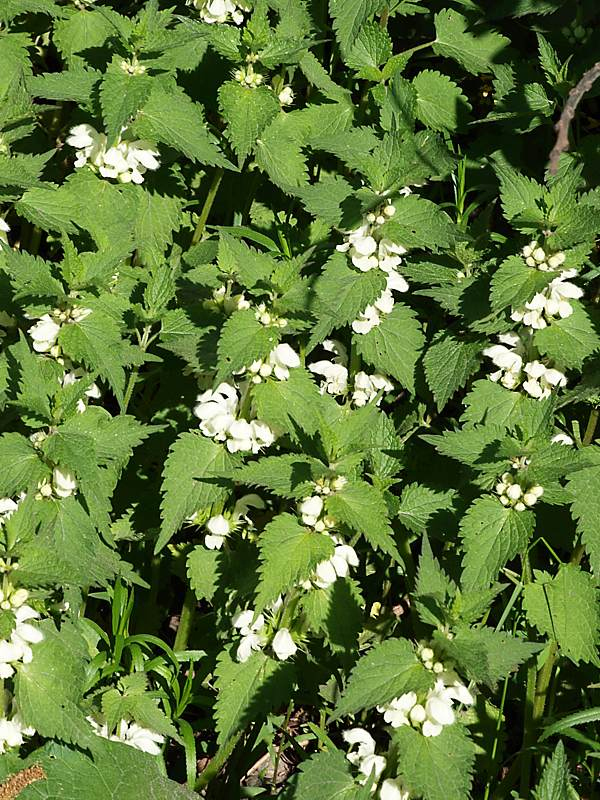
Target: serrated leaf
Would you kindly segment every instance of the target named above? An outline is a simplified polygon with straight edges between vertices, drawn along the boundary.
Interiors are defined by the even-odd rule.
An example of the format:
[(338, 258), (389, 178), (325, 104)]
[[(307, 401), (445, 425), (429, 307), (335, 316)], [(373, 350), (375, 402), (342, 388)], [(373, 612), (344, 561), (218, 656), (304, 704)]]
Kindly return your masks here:
[(573, 517), (577, 522), (577, 529), (581, 534), (582, 540), (590, 559), (590, 564), (595, 575), (600, 574), (600, 531), (597, 523), (600, 518), (600, 493), (598, 489), (600, 485), (600, 465), (586, 468), (568, 476), (567, 490), (572, 497), (571, 504), (571, 512)]
[(284, 662), (276, 661), (262, 652), (255, 653), (244, 663), (234, 662), (226, 651), (220, 655), (216, 670), (216, 681), (217, 697), (215, 711), (219, 743), (221, 744), (259, 718), (267, 715), (270, 710), (288, 700), (294, 678), (294, 666), (290, 661)]
[(353, 44), (363, 24), (372, 16), (380, 10), (380, 3), (376, 0), (329, 0), (329, 12), (334, 21), (333, 25), (337, 39), (343, 52), (347, 51)]
[(293, 586), (310, 578), (319, 563), (327, 560), (333, 555), (334, 547), (331, 537), (302, 526), (294, 515), (284, 513), (277, 516), (266, 526), (259, 539), (259, 546), (261, 563), (259, 584), (256, 602), (256, 611), (261, 611)]
[(466, 512), (460, 523), (460, 529), (464, 554), (462, 584), (466, 588), (486, 588), (497, 576), (499, 571), (507, 562), (526, 549), (534, 527), (534, 514), (529, 511), (518, 512), (511, 508), (504, 507), (498, 500), (490, 496), (477, 498)]
[(211, 600), (218, 586), (218, 570), (220, 558), (219, 551), (208, 549), (202, 545), (197, 545), (189, 554), (187, 558), (187, 574), (190, 585), (199, 600)]
[(118, 66), (108, 70), (104, 77), (100, 86), (100, 101), (108, 144), (110, 146), (114, 145), (120, 136), (122, 130), (137, 113), (147, 100), (152, 86), (152, 79), (146, 74), (130, 74)]
[(296, 440), (300, 430), (312, 435), (317, 429), (320, 422), (320, 412), (326, 400), (321, 396), (316, 385), (305, 369), (299, 368), (290, 369), (290, 377), (284, 381), (269, 380), (255, 386), (253, 390), (253, 399), (257, 412), (257, 416), (275, 430), (287, 432)]
[(435, 252), (442, 249), (451, 247), (461, 235), (449, 216), (438, 206), (431, 201), (414, 194), (405, 197), (401, 197), (394, 201), (396, 216), (382, 226), (381, 232), (385, 236), (408, 249), (413, 248), (425, 248)]
[(501, 59), (503, 52), (510, 43), (509, 39), (489, 29), (485, 30), (479, 29), (472, 33), (468, 29), (468, 20), (462, 15), (451, 9), (446, 9), (436, 14), (435, 19), (436, 40), (433, 45), (434, 53), (451, 58), (459, 63), (470, 72), (476, 75), (480, 73), (493, 72), (494, 65)]
[(535, 344), (543, 355), (547, 356), (561, 365), (576, 369), (580, 369), (585, 359), (600, 348), (600, 337), (595, 321), (588, 314), (582, 304), (576, 301), (570, 301), (573, 312), (568, 318), (554, 320), (544, 329), (536, 331), (534, 338)]
[(535, 800), (572, 800), (571, 784), (569, 771), (569, 767), (562, 741), (559, 741), (551, 758), (545, 765), (540, 782), (534, 792)]
[(280, 328), (262, 325), (256, 318), (255, 311), (251, 309), (237, 310), (227, 319), (221, 330), (218, 346), (218, 370), (216, 381), (220, 382), (232, 373), (250, 366), (254, 360), (264, 360), (278, 343), (280, 335)]
[(254, 89), (247, 88), (236, 82), (227, 81), (219, 88), (219, 104), (223, 115), (227, 123), (227, 136), (238, 158), (238, 162), (240, 166), (252, 150), (256, 141), (268, 124), (280, 111), (280, 104), (275, 94), (264, 86), (260, 86)]
[(392, 44), (389, 34), (376, 23), (368, 23), (363, 25), (348, 52), (345, 58), (346, 64), (359, 72), (359, 76), (378, 80), (380, 75), (379, 66), (387, 61), (392, 56)]
[(95, 70), (79, 69), (73, 69), (55, 73), (45, 73), (34, 76), (28, 80), (27, 85), (29, 90), (34, 97), (41, 97), (47, 99), (76, 102), (85, 105), (89, 103), (98, 82), (101, 77), (101, 73)]
[(311, 798), (311, 800), (358, 800), (364, 787), (358, 787), (350, 771), (349, 763), (341, 751), (328, 749), (313, 756), (301, 764), (295, 795), (298, 799)]
[(475, 753), (475, 746), (459, 723), (444, 727), (440, 735), (433, 737), (425, 737), (418, 731), (406, 726), (397, 729), (394, 733), (394, 740), (398, 753), (399, 774), (411, 789), (425, 800), (467, 800), (470, 794)]
[(364, 335), (354, 334), (353, 339), (358, 353), (377, 370), (395, 378), (410, 391), (414, 392), (415, 369), (424, 341), (420, 326), (413, 311), (405, 305), (396, 303), (391, 313), (385, 316), (380, 324)]
[(41, 184), (40, 175), (52, 153), (50, 152), (36, 155), (24, 154), (7, 155), (0, 152), (0, 186), (5, 187), (12, 187), (24, 189), (37, 186)]
[(416, 110), (418, 119), (426, 126), (437, 131), (455, 131), (462, 128), (468, 123), (471, 105), (459, 87), (447, 76), (432, 70), (422, 70), (412, 81), (417, 93)]
[(398, 517), (404, 526), (415, 533), (425, 533), (431, 517), (441, 510), (448, 510), (452, 508), (452, 491), (439, 492), (413, 482), (404, 486), (398, 510)]
[(340, 521), (365, 537), (375, 550), (379, 550), (393, 557), (398, 563), (402, 563), (402, 559), (399, 553), (393, 537), (393, 531), (389, 523), (385, 501), (381, 492), (373, 486), (363, 481), (351, 481), (343, 489), (326, 497), (326, 506), (328, 514)]
[(313, 481), (326, 469), (321, 463), (307, 455), (290, 453), (285, 455), (264, 457), (244, 465), (236, 471), (234, 476), (235, 480), (253, 486), (257, 486), (268, 489), (279, 496), (292, 499), (305, 496), (310, 493)]
[(173, 233), (178, 230), (181, 223), (181, 201), (176, 198), (149, 192), (140, 189), (137, 193), (138, 197), (137, 211), (134, 237), (137, 251), (143, 264), (149, 267), (157, 267), (163, 264), (165, 251), (172, 242)]
[(593, 576), (584, 572), (577, 566), (570, 564), (562, 564), (555, 578), (544, 572), (535, 572), (535, 582), (526, 585), (524, 589), (524, 605), (528, 620), (540, 633), (548, 636), (556, 641), (562, 653), (576, 664), (582, 661), (599, 665), (598, 646), (600, 630), (600, 607), (598, 599), (598, 591)]
[(313, 588), (302, 598), (302, 607), (311, 630), (315, 633), (322, 633), (333, 652), (344, 652), (353, 657), (356, 649), (358, 637), (363, 621), (363, 602), (358, 585), (350, 579), (337, 579), (334, 584), (325, 589)]
[(434, 396), (439, 411), (443, 408), (456, 391), (464, 386), (470, 376), (479, 368), (481, 357), (481, 344), (477, 342), (470, 342), (465, 340), (464, 336), (460, 338), (448, 333), (441, 333), (434, 340), (426, 352), (423, 361), (427, 383)]
[(16, 432), (11, 432), (0, 435), (0, 461), (2, 468), (0, 475), (0, 497), (12, 497), (29, 488), (37, 487), (37, 483), (50, 472), (41, 459), (37, 451), (26, 437)]
[(543, 209), (543, 203), (545, 196), (545, 190), (539, 183), (519, 172), (503, 160), (499, 160), (494, 163), (494, 167), (500, 182), (500, 198), (504, 213), (508, 220), (512, 220), (525, 214), (543, 224), (545, 217)]
[(345, 690), (335, 709), (335, 718), (384, 704), (406, 692), (426, 690), (432, 683), (431, 675), (417, 658), (411, 643), (406, 639), (389, 639), (378, 644), (358, 661), (350, 676)]
[(187, 517), (199, 510), (206, 509), (225, 498), (228, 491), (228, 479), (240, 460), (234, 455), (230, 454), (224, 446), (196, 433), (184, 431), (172, 445), (163, 470), (163, 499), (161, 505), (162, 526), (155, 548), (157, 553), (165, 546)]
[(536, 294), (546, 288), (553, 276), (549, 273), (527, 266), (521, 256), (514, 255), (508, 257), (494, 274), (492, 280), (490, 298), (493, 310), (502, 310), (509, 307), (521, 308)]

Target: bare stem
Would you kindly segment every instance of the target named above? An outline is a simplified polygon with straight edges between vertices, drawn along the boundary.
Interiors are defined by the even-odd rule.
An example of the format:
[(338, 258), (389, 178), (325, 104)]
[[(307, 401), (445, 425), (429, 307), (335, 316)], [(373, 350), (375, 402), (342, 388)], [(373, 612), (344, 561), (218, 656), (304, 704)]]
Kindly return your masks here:
[(193, 624), (197, 603), (197, 599), (195, 594), (189, 587), (184, 598), (179, 624), (177, 631), (173, 648), (174, 652), (186, 650)]
[(555, 128), (557, 135), (556, 141), (549, 158), (548, 167), (550, 174), (556, 174), (561, 154), (569, 149), (569, 130), (570, 124), (575, 114), (577, 107), (585, 93), (590, 90), (594, 83), (600, 75), (600, 62), (598, 62), (587, 71), (586, 71), (578, 83), (570, 91), (559, 121), (556, 123)]
[(192, 239), (192, 245), (197, 244), (200, 240), (204, 231), (205, 227), (222, 179), (224, 173), (224, 169), (220, 167), (216, 169), (202, 208)]

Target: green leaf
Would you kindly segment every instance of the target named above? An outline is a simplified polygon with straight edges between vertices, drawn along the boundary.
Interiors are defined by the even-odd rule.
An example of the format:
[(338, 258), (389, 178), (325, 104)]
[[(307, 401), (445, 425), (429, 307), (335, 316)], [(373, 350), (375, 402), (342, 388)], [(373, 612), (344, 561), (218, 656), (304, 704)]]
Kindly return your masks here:
[(155, 547), (157, 553), (165, 546), (187, 517), (199, 510), (209, 510), (212, 505), (221, 501), (228, 495), (228, 479), (239, 462), (238, 458), (227, 451), (225, 447), (195, 432), (183, 432), (172, 445), (163, 470), (163, 499), (161, 505), (162, 527)]
[(490, 29), (486, 30), (478, 29), (472, 34), (468, 29), (468, 20), (462, 15), (451, 9), (446, 9), (436, 14), (435, 19), (436, 40), (433, 45), (433, 49), (436, 54), (451, 58), (459, 63), (470, 72), (475, 75), (494, 71), (494, 65), (499, 62), (504, 50), (510, 44), (510, 40)]
[(526, 215), (534, 219), (539, 219), (540, 225), (544, 223), (545, 215), (542, 209), (545, 193), (544, 187), (532, 179), (519, 172), (503, 160), (494, 161), (494, 167), (500, 182), (500, 194), (501, 202), (505, 215), (509, 220)]
[(470, 103), (457, 85), (445, 75), (433, 70), (422, 70), (413, 80), (413, 85), (417, 92), (417, 102), (416, 111), (418, 119), (425, 125), (433, 130), (451, 132), (463, 128), (469, 120)]
[(187, 574), (190, 585), (199, 600), (205, 599), (210, 601), (216, 592), (218, 585), (218, 569), (220, 558), (220, 553), (215, 550), (210, 550), (202, 545), (197, 545), (189, 554), (187, 558)]
[(453, 491), (438, 492), (417, 483), (404, 485), (398, 509), (398, 517), (404, 526), (413, 532), (421, 534), (425, 533), (430, 519), (439, 511), (452, 509)]
[(79, 631), (70, 623), (63, 623), (59, 632), (51, 619), (39, 622), (33, 622), (34, 626), (43, 632), (44, 638), (39, 644), (32, 645), (33, 657), (31, 663), (20, 665), (15, 682), (15, 700), (18, 705), (20, 716), (25, 725), (32, 725), (41, 735), (84, 746), (95, 736), (78, 704), (82, 698), (86, 683), (87, 646)]
[(467, 511), (460, 523), (460, 531), (463, 542), (462, 546), (464, 550), (462, 584), (466, 589), (486, 588), (497, 576), (500, 569), (510, 560), (526, 548), (534, 527), (534, 514), (529, 511), (518, 512), (511, 508), (506, 508), (495, 498), (491, 496), (477, 498)]
[(542, 649), (543, 645), (529, 642), (514, 637), (507, 633), (486, 627), (479, 628), (462, 628), (455, 631), (452, 641), (441, 635), (437, 639), (444, 652), (457, 664), (461, 673), (470, 680), (487, 685), (491, 689), (495, 688), (499, 680), (507, 676), (517, 667)]
[(571, 504), (571, 512), (573, 517), (577, 522), (577, 528), (590, 559), (590, 563), (594, 574), (600, 574), (600, 531), (597, 523), (600, 518), (600, 493), (597, 489), (600, 485), (600, 465), (583, 469), (568, 476), (567, 490), (572, 497)]
[(249, 246), (240, 239), (220, 229), (220, 235), (218, 249), (218, 264), (220, 271), (237, 276), (244, 287), (251, 288), (256, 284), (267, 279), (276, 268), (278, 264), (271, 255), (257, 250)]
[(411, 644), (407, 639), (389, 639), (378, 644), (358, 661), (350, 676), (345, 690), (334, 712), (336, 718), (384, 704), (406, 692), (426, 690), (432, 685), (431, 675), (417, 657)]
[(472, 374), (478, 370), (481, 358), (481, 344), (477, 342), (470, 342), (465, 340), (464, 336), (458, 337), (448, 333), (441, 332), (435, 338), (425, 354), (423, 362), (427, 383), (433, 394), (437, 404), (438, 410), (442, 409), (458, 389), (462, 388)]
[(276, 431), (285, 431), (297, 440), (299, 431), (304, 431), (310, 435), (316, 432), (320, 422), (320, 412), (326, 402), (309, 374), (301, 367), (290, 370), (290, 377), (284, 381), (268, 380), (253, 387), (253, 401), (256, 408), (258, 418), (265, 422)]
[(109, 18), (96, 9), (77, 11), (70, 9), (71, 13), (64, 19), (58, 20), (54, 25), (53, 41), (57, 48), (62, 54), (69, 67), (83, 67), (85, 63), (84, 59), (76, 54), (94, 48), (101, 48), (109, 36), (114, 35), (114, 28)]
[(334, 547), (332, 539), (327, 535), (307, 528), (298, 523), (298, 519), (290, 514), (284, 513), (278, 515), (266, 526), (259, 539), (259, 546), (261, 563), (260, 570), (260, 578), (256, 602), (256, 610), (261, 611), (281, 594), (285, 593), (289, 588), (310, 578), (319, 563), (327, 560), (333, 555)]
[(250, 724), (267, 715), (269, 711), (283, 703), (288, 701), (294, 678), (294, 668), (293, 663), (276, 661), (262, 652), (255, 653), (244, 663), (233, 661), (227, 652), (223, 652), (219, 658), (216, 670), (216, 680), (217, 698), (215, 708), (215, 713), (219, 744), (223, 743)]
[(358, 786), (350, 771), (349, 763), (341, 751), (329, 749), (316, 754), (302, 763), (294, 795), (297, 799), (326, 800), (359, 800), (364, 788)]
[(329, 12), (333, 20), (333, 27), (342, 52), (348, 51), (354, 43), (363, 24), (371, 17), (380, 10), (380, 2), (376, 0), (329, 0)]
[(219, 150), (216, 139), (208, 130), (205, 124), (201, 107), (193, 102), (183, 91), (167, 91), (160, 87), (154, 87), (148, 101), (137, 115), (133, 129), (140, 138), (161, 142), (179, 151), (192, 160), (199, 163), (229, 168), (232, 166)]
[(315, 300), (313, 310), (318, 321), (312, 333), (308, 346), (309, 351), (322, 341), (336, 328), (340, 328), (356, 319), (363, 310), (380, 296), (386, 285), (385, 274), (380, 270), (359, 271), (350, 267), (346, 254), (336, 252), (328, 261), (322, 273), (314, 283)]
[(307, 455), (291, 453), (279, 456), (264, 457), (244, 465), (234, 473), (234, 479), (243, 483), (268, 489), (276, 495), (286, 498), (301, 498), (310, 493), (313, 481), (323, 473), (325, 469), (321, 463)]
[(576, 301), (570, 301), (573, 312), (569, 317), (554, 320), (546, 328), (536, 331), (534, 341), (541, 353), (556, 361), (560, 365), (579, 370), (585, 359), (600, 348), (600, 336), (595, 322), (588, 314), (582, 304)]
[(280, 335), (280, 329), (273, 326), (266, 326), (257, 320), (254, 309), (237, 310), (228, 318), (222, 328), (218, 346), (218, 370), (216, 381), (220, 382), (232, 373), (250, 366), (254, 360), (264, 360), (278, 343)]
[(83, 786), (86, 800), (119, 800), (124, 796), (142, 796), (147, 800), (195, 800), (198, 796), (195, 792), (165, 777), (158, 758), (120, 742), (112, 742), (95, 736), (87, 746), (89, 754), (85, 750), (71, 748), (52, 742), (33, 752), (26, 763), (30, 765), (37, 765), (42, 768), (46, 776), (44, 780), (34, 783), (21, 794), (39, 800), (80, 800)]
[(396, 215), (381, 228), (381, 234), (408, 249), (415, 248), (425, 248), (435, 252), (442, 249), (451, 247), (458, 239), (463, 238), (449, 216), (437, 205), (431, 201), (414, 194), (395, 199)]
[(535, 582), (526, 585), (524, 589), (524, 605), (528, 620), (540, 633), (549, 636), (556, 641), (562, 653), (576, 664), (582, 661), (600, 665), (597, 646), (600, 640), (600, 608), (598, 600), (598, 591), (593, 576), (572, 564), (563, 564), (554, 578), (544, 572), (535, 571)]
[(540, 782), (535, 790), (534, 795), (536, 800), (572, 800), (573, 795), (572, 790), (569, 771), (569, 766), (562, 741), (559, 741), (552, 756), (551, 760), (546, 763)]
[(402, 563), (402, 559), (395, 544), (393, 532), (388, 520), (386, 503), (381, 492), (373, 486), (363, 481), (353, 481), (347, 483), (343, 489), (326, 497), (326, 508), (329, 515), (340, 521), (365, 537), (375, 550), (379, 550), (393, 557), (398, 563)]
[(227, 123), (226, 135), (238, 157), (240, 167), (254, 147), (256, 141), (266, 127), (280, 111), (280, 104), (275, 94), (266, 87), (260, 86), (254, 89), (242, 86), (239, 82), (227, 81), (219, 87), (219, 105), (222, 113)]
[(138, 197), (137, 211), (134, 235), (136, 248), (143, 265), (150, 267), (157, 267), (163, 264), (165, 251), (172, 243), (173, 233), (177, 231), (181, 223), (181, 201), (177, 198), (156, 194), (140, 189), (137, 193)]
[(51, 156), (52, 152), (36, 155), (24, 154), (12, 155), (7, 155), (0, 153), (0, 187), (28, 188), (41, 185), (39, 177), (47, 162)]
[(414, 393), (415, 369), (424, 341), (420, 325), (413, 310), (397, 302), (391, 313), (383, 318), (381, 324), (364, 335), (354, 334), (353, 339), (358, 353), (377, 370), (395, 378), (410, 391)]
[(354, 41), (345, 59), (347, 65), (359, 72), (359, 76), (374, 80), (378, 80), (380, 76), (379, 66), (387, 61), (392, 56), (392, 42), (387, 31), (374, 22), (365, 24)]
[(573, 727), (599, 721), (600, 719), (600, 707), (589, 708), (566, 715), (555, 722), (545, 727), (540, 739), (542, 741), (558, 733), (560, 733)]
[(425, 800), (467, 800), (470, 796), (475, 755), (475, 746), (459, 723), (442, 728), (442, 733), (434, 737), (425, 737), (418, 731), (407, 726), (399, 728), (394, 732), (394, 742), (397, 748), (398, 756), (399, 774), (412, 791)]
[(27, 85), (29, 90), (34, 97), (40, 97), (53, 100), (77, 102), (85, 106), (89, 103), (97, 84), (102, 74), (95, 70), (79, 69), (73, 69), (55, 73), (45, 73), (34, 76), (28, 80)]
[(358, 585), (350, 579), (339, 579), (326, 589), (313, 588), (302, 597), (302, 607), (311, 630), (315, 633), (322, 633), (333, 652), (346, 652), (354, 661), (358, 638), (363, 622), (363, 613), (362, 608), (364, 603)]
[(149, 96), (153, 80), (146, 74), (132, 75), (128, 73), (119, 66), (109, 67), (100, 86), (100, 100), (108, 146), (114, 145), (121, 135), (122, 128), (127, 126), (130, 119), (134, 118)]
[(49, 470), (42, 461), (37, 451), (26, 437), (15, 432), (0, 435), (0, 462), (2, 466), (0, 473), (0, 497), (12, 497), (29, 488), (37, 488), (37, 483), (49, 474)]
[(527, 266), (521, 256), (515, 255), (508, 257), (494, 274), (492, 280), (490, 298), (493, 310), (502, 310), (509, 307), (521, 308), (537, 293), (545, 289), (552, 278), (553, 274)]

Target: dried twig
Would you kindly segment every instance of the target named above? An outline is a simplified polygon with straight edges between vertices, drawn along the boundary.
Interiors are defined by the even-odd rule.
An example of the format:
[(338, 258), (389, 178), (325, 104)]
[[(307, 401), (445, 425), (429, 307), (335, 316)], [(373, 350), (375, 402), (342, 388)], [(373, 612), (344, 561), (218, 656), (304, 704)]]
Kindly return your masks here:
[(569, 149), (569, 140), (568, 136), (570, 124), (575, 114), (576, 109), (584, 94), (590, 90), (596, 79), (600, 77), (600, 62), (597, 62), (593, 67), (586, 71), (578, 83), (570, 91), (559, 121), (555, 125), (557, 136), (555, 144), (550, 154), (548, 166), (550, 174), (556, 174), (558, 167), (560, 155)]
[(7, 778), (0, 786), (0, 800), (13, 800), (18, 797), (25, 788), (37, 781), (46, 779), (46, 774), (42, 767), (38, 765), (33, 765)]

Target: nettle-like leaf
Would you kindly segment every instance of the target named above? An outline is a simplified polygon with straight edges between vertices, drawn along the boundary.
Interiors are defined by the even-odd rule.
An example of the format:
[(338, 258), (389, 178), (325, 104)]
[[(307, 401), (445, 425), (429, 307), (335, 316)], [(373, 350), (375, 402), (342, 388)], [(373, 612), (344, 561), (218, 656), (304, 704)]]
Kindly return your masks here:
[(547, 763), (542, 774), (540, 781), (535, 791), (535, 796), (536, 800), (569, 800), (573, 796), (573, 792), (570, 777), (569, 766), (562, 741), (559, 741), (551, 758)]
[(256, 141), (266, 126), (280, 111), (279, 103), (274, 93), (264, 86), (251, 89), (233, 81), (227, 81), (220, 86), (219, 93), (219, 102), (222, 113), (227, 123), (227, 136), (238, 158), (240, 167), (253, 148)]
[(359, 634), (363, 623), (363, 600), (357, 583), (350, 579), (337, 579), (334, 584), (326, 589), (313, 588), (302, 598), (302, 609), (312, 632), (323, 634), (329, 646), (333, 652), (346, 652), (353, 660)]
[(257, 611), (261, 611), (291, 587), (310, 578), (319, 562), (328, 560), (334, 553), (334, 544), (330, 537), (301, 525), (296, 517), (285, 513), (277, 516), (266, 526), (259, 539), (259, 547), (261, 563), (259, 584), (256, 602)]
[(413, 483), (404, 486), (397, 513), (398, 517), (404, 526), (415, 533), (425, 533), (430, 519), (439, 511), (452, 509), (452, 491), (438, 492), (425, 486)]
[(315, 800), (330, 800), (334, 798), (338, 800), (367, 800), (369, 795), (365, 791), (365, 786), (359, 786), (350, 772), (350, 765), (341, 751), (328, 749), (313, 756), (301, 765), (295, 796), (299, 798), (309, 797)]
[(528, 620), (539, 632), (548, 636), (556, 641), (562, 653), (577, 664), (582, 661), (599, 665), (598, 646), (600, 639), (600, 608), (597, 588), (593, 577), (573, 564), (563, 564), (554, 578), (542, 571), (536, 573), (534, 582), (526, 585), (524, 590), (525, 596), (524, 603)]
[(562, 365), (567, 365), (575, 369), (580, 369), (585, 359), (600, 348), (600, 338), (596, 321), (591, 318), (581, 303), (573, 300), (572, 305), (573, 313), (564, 319), (557, 320), (546, 328), (536, 332), (534, 341), (540, 352)]
[(422, 662), (418, 659), (410, 642), (405, 639), (390, 639), (377, 645), (359, 660), (351, 674), (346, 688), (335, 709), (336, 718), (384, 704), (406, 692), (426, 690), (433, 682), (431, 675), (423, 666)]
[(485, 32), (469, 31), (468, 19), (451, 9), (445, 9), (437, 14), (435, 18), (436, 39), (433, 45), (433, 49), (437, 54), (454, 59), (470, 72), (476, 75), (494, 70), (494, 65), (501, 61), (509, 41), (507, 38), (491, 30)]
[(519, 512), (504, 506), (495, 497), (487, 496), (475, 500), (461, 520), (460, 529), (464, 553), (462, 583), (465, 588), (486, 588), (497, 576), (500, 569), (510, 560), (526, 549), (534, 527), (534, 514), (530, 511)]
[[(577, 521), (577, 527), (587, 551), (594, 573), (598, 574), (600, 570), (600, 539), (597, 522), (600, 514), (600, 493), (596, 490), (600, 483), (600, 464), (576, 472), (568, 477), (567, 489), (572, 497), (571, 504), (571, 511), (573, 516)], [(594, 447), (595, 459), (598, 460), (598, 448)]]
[(479, 368), (481, 356), (481, 345), (477, 342), (470, 342), (451, 334), (443, 333), (437, 335), (425, 354), (423, 361), (427, 382), (436, 400), (438, 411), (442, 409), (457, 390), (463, 387), (470, 376)]
[(223, 326), (218, 346), (218, 358), (219, 370), (217, 376), (217, 381), (221, 381), (228, 375), (251, 365), (253, 361), (266, 359), (269, 354), (276, 346), (280, 337), (281, 329), (274, 326), (266, 326), (257, 320), (254, 311), (250, 309), (235, 311), (227, 320)]
[(417, 93), (416, 110), (417, 115), (422, 123), (433, 130), (442, 131), (454, 131), (463, 127), (469, 120), (470, 103), (455, 83), (445, 75), (432, 70), (423, 70), (414, 78), (413, 83)]

